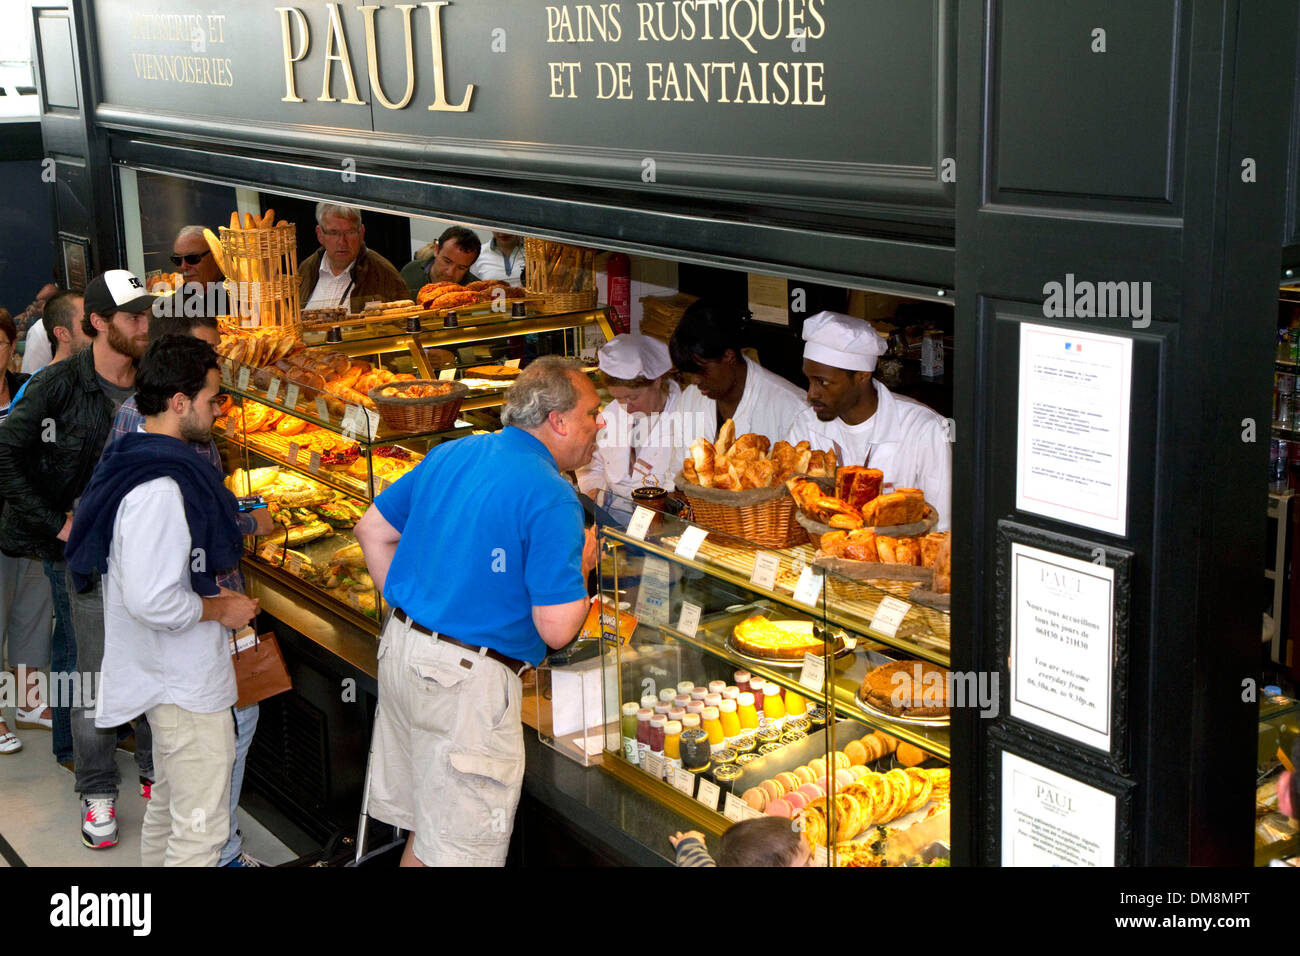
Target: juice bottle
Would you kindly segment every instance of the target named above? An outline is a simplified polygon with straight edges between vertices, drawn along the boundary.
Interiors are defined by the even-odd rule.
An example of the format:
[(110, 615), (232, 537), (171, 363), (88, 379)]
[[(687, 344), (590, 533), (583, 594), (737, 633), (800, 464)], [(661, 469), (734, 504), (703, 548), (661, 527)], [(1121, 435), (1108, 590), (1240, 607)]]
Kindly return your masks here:
[(786, 690), (784, 700), (786, 713), (788, 717), (799, 717), (804, 715), (807, 709), (807, 704), (805, 698), (800, 694), (791, 690)]
[(749, 731), (756, 730), (759, 725), (757, 712), (754, 702), (754, 694), (747, 692), (742, 692), (737, 701), (737, 710), (740, 726), (743, 731)]
[(764, 686), (764, 704), (765, 722), (779, 728), (784, 725), (785, 715), (785, 709), (780, 690), (775, 683), (767, 682)]
[(650, 739), (649, 746), (650, 752), (662, 757), (665, 739), (665, 726), (667, 722), (665, 717), (657, 715), (650, 720)]
[(637, 754), (633, 762), (638, 765), (644, 765), (644, 758), (649, 749), (650, 739), (650, 723), (654, 713), (650, 708), (642, 707), (636, 712), (637, 726), (636, 738), (637, 746)]
[(727, 685), (725, 681), (717, 680), (709, 682), (708, 689), (709, 693), (720, 694)]
[(678, 696), (689, 696), (695, 685), (693, 681), (685, 680), (687, 681), (680, 681), (676, 686), (676, 691)]
[(730, 699), (734, 700), (738, 699), (741, 689), (735, 685), (728, 685), (722, 692), (723, 699)]
[(711, 750), (716, 751), (725, 749), (725, 735), (719, 717), (719, 709), (715, 707), (706, 707), (703, 712), (701, 728), (707, 732)]
[(675, 770), (681, 766), (680, 738), (683, 728), (681, 722), (674, 720), (666, 722), (665, 729), (664, 754), (665, 758), (664, 769), (664, 778), (670, 780)]
[(627, 702), (622, 705), (620, 723), (624, 758), (631, 763), (637, 763), (637, 733), (638, 723), (637, 718), (638, 706), (636, 702)]
[(721, 704), (719, 712), (721, 725), (723, 730), (725, 740), (728, 746), (741, 736), (741, 726), (737, 710), (736, 700), (724, 699)]

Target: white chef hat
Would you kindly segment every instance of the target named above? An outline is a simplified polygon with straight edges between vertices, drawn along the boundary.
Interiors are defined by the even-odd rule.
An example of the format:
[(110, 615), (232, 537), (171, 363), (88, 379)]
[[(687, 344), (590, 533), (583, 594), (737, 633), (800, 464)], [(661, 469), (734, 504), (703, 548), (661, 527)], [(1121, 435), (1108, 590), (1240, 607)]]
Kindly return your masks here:
[(837, 368), (852, 371), (875, 371), (877, 357), (887, 351), (887, 342), (864, 320), (836, 312), (822, 311), (808, 318), (803, 325), (804, 358)]
[(625, 333), (617, 335), (600, 349), (598, 355), (598, 366), (602, 372), (614, 378), (630, 380), (643, 376), (648, 379), (655, 379), (668, 372), (672, 365), (667, 345), (662, 340), (639, 334)]

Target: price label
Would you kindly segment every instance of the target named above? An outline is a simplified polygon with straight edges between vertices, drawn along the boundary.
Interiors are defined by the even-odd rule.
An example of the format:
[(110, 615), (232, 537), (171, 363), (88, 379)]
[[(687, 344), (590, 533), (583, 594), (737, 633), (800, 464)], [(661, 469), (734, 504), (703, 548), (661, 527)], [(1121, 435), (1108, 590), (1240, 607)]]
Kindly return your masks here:
[(327, 404), (325, 398), (318, 396), (315, 401), (316, 414), (319, 419), (327, 425), (330, 421)]
[(647, 751), (642, 762), (643, 769), (653, 777), (663, 779), (663, 755)]
[(824, 659), (811, 653), (805, 653), (802, 669), (800, 674), (799, 683), (806, 688), (816, 693), (820, 693), (823, 689), (825, 677), (825, 670)]
[(700, 777), (696, 799), (701, 803), (710, 809), (716, 811), (718, 808), (720, 793), (720, 789), (714, 782), (702, 777)]
[(761, 551), (756, 554), (754, 567), (750, 582), (756, 587), (768, 590), (774, 590), (776, 577), (780, 567), (780, 556), (770, 551)]
[(308, 469), (311, 474), (315, 475), (319, 473), (321, 462), (321, 453), (317, 450), (312, 450), (309, 457), (309, 462)]
[(299, 396), (299, 387), (296, 383), (290, 382), (286, 389), (284, 404), (292, 408), (297, 405)]
[(795, 601), (814, 608), (820, 603), (824, 581), (824, 576), (809, 565), (804, 565), (794, 592)]
[(814, 849), (812, 856), (816, 866), (823, 867), (828, 866), (828, 853), (825, 846), (817, 845)]
[(342, 420), (343, 431), (352, 433), (349, 437), (355, 438), (357, 434), (363, 434), (366, 429), (366, 418), (360, 407), (356, 405), (347, 405)]
[(735, 822), (739, 822), (744, 819), (744, 810), (748, 805), (733, 793), (728, 792), (725, 796), (723, 814), (726, 818)]
[(683, 600), (677, 626), (677, 630), (685, 634), (689, 637), (694, 637), (697, 633), (702, 610), (700, 606)]
[(681, 767), (674, 767), (672, 777), (672, 785), (679, 791), (690, 797), (694, 795), (695, 781), (695, 774)]
[(505, 360), (505, 366), (513, 368), (520, 368), (521, 359), (515, 358)]
[(752, 807), (747, 804), (743, 804), (742, 809), (742, 819), (758, 819), (763, 817), (764, 813)]
[(891, 638), (895, 636), (898, 628), (906, 614), (911, 610), (911, 604), (891, 596), (885, 596), (881, 601), (870, 623), (869, 628)]
[(239, 409), (232, 409), (226, 420), (225, 429), (225, 433), (228, 437), (232, 437), (236, 434), (237, 428), (237, 422), (236, 415)]
[(290, 442), (288, 446), (288, 460), (291, 465), (297, 465), (300, 451), (300, 446), (295, 442)]
[(259, 553), (262, 558), (269, 563), (274, 564), (278, 564), (280, 558), (277, 547), (274, 543), (269, 543), (263, 546)]
[(241, 368), (238, 374), (238, 386), (240, 390), (246, 390), (248, 386), (250, 378), (250, 369), (246, 366)]
[(233, 376), (232, 370), (233, 364), (230, 359), (225, 359), (221, 365), (221, 376), (224, 383), (229, 384), (232, 382)]
[(637, 506), (629, 522), (627, 529), (628, 535), (639, 540), (644, 540), (647, 532), (656, 514), (653, 510)]
[(298, 576), (302, 568), (302, 560), (296, 553), (289, 551), (286, 558), (286, 566), (290, 573)]
[(272, 401), (276, 401), (279, 395), (281, 384), (281, 380), (277, 377), (273, 377), (268, 386), (266, 394), (268, 400)]
[(692, 525), (683, 532), (675, 549), (676, 554), (688, 560), (694, 559), (700, 547), (708, 533), (706, 529)]
[(453, 365), (453, 367), (441, 369), (438, 373), (438, 380), (443, 381), (455, 381), (456, 369)]

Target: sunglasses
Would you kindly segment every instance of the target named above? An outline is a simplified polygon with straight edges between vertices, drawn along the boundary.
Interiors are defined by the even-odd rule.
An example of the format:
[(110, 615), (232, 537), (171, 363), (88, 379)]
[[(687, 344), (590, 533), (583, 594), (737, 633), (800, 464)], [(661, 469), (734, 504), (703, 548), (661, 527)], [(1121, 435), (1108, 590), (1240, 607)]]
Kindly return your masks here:
[(199, 253), (195, 253), (180, 255), (173, 254), (169, 256), (169, 259), (174, 266), (179, 266), (183, 263), (190, 265), (197, 265), (206, 256), (210, 255), (210, 250)]

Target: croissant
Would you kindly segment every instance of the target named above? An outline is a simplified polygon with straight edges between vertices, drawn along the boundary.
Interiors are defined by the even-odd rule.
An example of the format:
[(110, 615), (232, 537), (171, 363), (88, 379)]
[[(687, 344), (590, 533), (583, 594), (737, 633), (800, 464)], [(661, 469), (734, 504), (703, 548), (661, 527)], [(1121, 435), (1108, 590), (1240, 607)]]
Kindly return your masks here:
[(690, 450), (693, 463), (699, 479), (699, 484), (705, 487), (712, 487), (715, 473), (715, 456), (714, 447), (705, 439), (701, 438), (692, 443)]
[(714, 447), (717, 454), (723, 455), (727, 454), (735, 438), (735, 425), (734, 420), (729, 418), (723, 424), (719, 430), (718, 435), (714, 443)]

